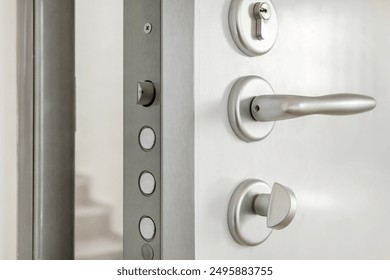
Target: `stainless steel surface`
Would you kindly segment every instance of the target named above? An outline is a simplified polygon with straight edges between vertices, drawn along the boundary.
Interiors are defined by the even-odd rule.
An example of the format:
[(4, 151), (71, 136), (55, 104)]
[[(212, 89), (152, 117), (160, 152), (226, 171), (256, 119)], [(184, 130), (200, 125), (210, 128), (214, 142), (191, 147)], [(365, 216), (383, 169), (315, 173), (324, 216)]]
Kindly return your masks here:
[(240, 139), (248, 143), (258, 141), (268, 136), (271, 132), (274, 126), (274, 122), (264, 122), (262, 123), (254, 121), (250, 113), (251, 102), (255, 96), (259, 94), (259, 91), (265, 93), (263, 94), (273, 93), (273, 90), (269, 83), (263, 79), (253, 76), (246, 77), (243, 77), (236, 81), (231, 90), (228, 103), (228, 115), (230, 124), (233, 130)]
[(34, 239), (34, 259), (73, 259), (74, 249), (74, 197), (75, 123), (75, 40), (74, 0), (35, 0), (35, 56), (36, 60), (35, 69), (35, 108), (34, 127), (36, 131), (34, 141), (35, 150), (34, 159), (35, 186), (34, 191), (34, 222), (35, 226)]
[(236, 44), (241, 51), (249, 56), (258, 56), (269, 52), (276, 42), (278, 31), (278, 21), (274, 5), (270, 0), (266, 0), (260, 3), (255, 0), (232, 0), (230, 5), (229, 16), (229, 23), (231, 35), (233, 38)]
[[(155, 259), (161, 259), (161, 192), (162, 188), (161, 179), (161, 85), (161, 5), (159, 0), (124, 0), (124, 7), (124, 240), (124, 259), (143, 259), (142, 248), (145, 242), (139, 231), (139, 222), (142, 217), (147, 216), (153, 219), (156, 230), (154, 238), (148, 243), (153, 250)], [(153, 81), (155, 89), (155, 101), (148, 107), (140, 106), (136, 104), (138, 94), (136, 84), (140, 81)], [(156, 184), (154, 192), (146, 197), (139, 187), (139, 176), (146, 170), (153, 174)], [(146, 23), (150, 23), (153, 27), (153, 31), (146, 35), (144, 28)], [(142, 128), (146, 127), (148, 135), (140, 134)], [(149, 129), (152, 128), (154, 132)]]
[(139, 134), (139, 143), (141, 147), (144, 151), (150, 151), (155, 146), (156, 142), (156, 135), (154, 131), (151, 127), (146, 126), (142, 128)]
[(297, 205), (295, 194), (289, 188), (285, 187), (275, 182), (272, 188), (271, 194), (260, 194), (255, 198), (254, 205), (254, 212), (259, 215), (267, 217), (267, 227), (279, 230), (284, 228), (289, 225), (292, 221), (296, 213)]
[(272, 231), (272, 229), (267, 226), (267, 218), (256, 214), (254, 211), (254, 202), (257, 196), (264, 193), (266, 194), (270, 192), (270, 188), (266, 183), (259, 180), (250, 179), (241, 183), (235, 190), (232, 195), (229, 203), (227, 219), (230, 232), (235, 241), (244, 246), (255, 246), (261, 244), (268, 238)]
[(19, 34), (27, 38), (18, 40), (23, 49), (19, 58), (19, 72), (25, 82), (19, 89), (20, 114), (19, 141), (19, 223), (18, 233), (19, 245), (19, 258), (46, 259), (73, 259), (74, 235), (74, 149), (75, 115), (74, 16), (74, 0), (37, 0), (33, 1), (20, 1), (19, 24), (24, 25), (25, 33)]
[(144, 82), (137, 82), (137, 93), (138, 91), (137, 98), (137, 104), (140, 105), (147, 107), (151, 105), (153, 102), (155, 98), (155, 88), (152, 82), (146, 81)]
[(34, 105), (34, 58), (34, 1), (28, 0), (19, 0), (17, 3), (17, 44), (18, 51), (17, 58), (17, 69), (18, 73), (17, 78), (18, 102), (18, 190), (17, 233), (17, 259), (34, 259), (33, 250), (34, 246), (33, 237), (33, 217), (34, 213), (33, 209), (34, 171)]
[(140, 176), (139, 181), (139, 185), (141, 192), (145, 195), (151, 195), (154, 191), (156, 187), (156, 182), (154, 176), (150, 173), (146, 171), (144, 171)]
[(254, 98), (251, 107), (251, 113), (255, 120), (260, 121), (276, 121), (290, 119), (314, 114), (331, 115), (335, 116), (356, 114), (366, 112), (374, 109), (376, 105), (376, 102), (374, 98), (367, 96), (355, 94), (348, 94), (336, 94), (314, 97), (291, 95), (282, 95), (278, 94), (274, 95), (261, 95)]
[[(163, 128), (162, 135), (162, 145), (163, 149), (162, 158), (162, 185), (167, 187), (162, 188), (162, 259), (195, 259), (196, 236), (199, 230), (195, 228), (195, 205), (196, 201), (195, 190), (195, 176), (196, 172), (195, 163), (195, 100), (199, 91), (195, 78), (197, 71), (195, 66), (196, 56), (196, 35), (197, 25), (195, 17), (195, 12), (196, 1), (190, 0), (171, 0), (162, 2), (162, 32), (166, 35), (162, 37), (162, 116), (161, 123)], [(226, 14), (223, 14), (223, 21), (213, 24), (217, 29), (222, 22), (226, 22)]]

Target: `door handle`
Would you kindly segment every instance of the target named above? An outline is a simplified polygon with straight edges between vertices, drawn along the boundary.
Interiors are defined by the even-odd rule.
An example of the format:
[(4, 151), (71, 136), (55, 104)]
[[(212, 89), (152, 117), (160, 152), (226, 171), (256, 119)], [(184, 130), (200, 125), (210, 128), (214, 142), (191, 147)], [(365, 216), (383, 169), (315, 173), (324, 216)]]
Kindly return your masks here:
[(273, 128), (276, 121), (290, 119), (314, 114), (333, 115), (337, 116), (355, 114), (366, 112), (375, 108), (376, 102), (374, 98), (362, 95), (345, 93), (328, 95), (316, 97), (310, 97), (294, 95), (275, 95), (273, 90), (267, 81), (257, 76), (247, 76), (239, 79), (234, 85), (229, 96), (228, 113), (230, 123), (232, 128), (238, 137), (247, 142), (254, 142), (262, 139), (269, 135)]
[(274, 183), (270, 194), (270, 186), (262, 181), (254, 179), (250, 179), (241, 183), (234, 192), (230, 200), (228, 211), (228, 223), (229, 229), (234, 239), (242, 245), (249, 246), (255, 246), (265, 241), (269, 236), (273, 229), (279, 230), (284, 228), (291, 223), (295, 215), (297, 207), (297, 202), (293, 191), (286, 187), (278, 183)]
[(261, 95), (256, 97), (252, 100), (251, 111), (253, 118), (258, 121), (276, 121), (290, 119), (314, 114), (331, 115), (335, 116), (356, 114), (369, 111), (375, 108), (376, 102), (374, 98), (367, 96), (355, 94), (335, 94), (316, 97), (311, 97), (292, 95)]

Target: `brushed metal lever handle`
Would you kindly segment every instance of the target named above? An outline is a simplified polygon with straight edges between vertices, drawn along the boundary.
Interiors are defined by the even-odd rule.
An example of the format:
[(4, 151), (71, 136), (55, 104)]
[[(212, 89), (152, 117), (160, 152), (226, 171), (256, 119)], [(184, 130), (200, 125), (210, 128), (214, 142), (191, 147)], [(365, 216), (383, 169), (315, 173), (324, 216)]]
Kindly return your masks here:
[(296, 214), (297, 202), (294, 193), (288, 188), (276, 182), (272, 188), (266, 183), (260, 180), (254, 179), (249, 179), (241, 183), (234, 191), (230, 200), (228, 210), (228, 224), (231, 235), (239, 244), (246, 246), (255, 246), (260, 244), (266, 240), (270, 235), (273, 229), (279, 230), (284, 228), (290, 224)]
[(290, 119), (314, 114), (335, 115), (346, 115), (362, 113), (372, 110), (376, 107), (376, 102), (374, 98), (362, 95), (345, 93), (328, 95), (316, 97), (311, 97), (292, 95), (275, 95), (273, 90), (269, 83), (261, 77), (255, 76), (248, 76), (238, 79), (233, 86), (229, 97), (228, 108), (228, 115), (231, 126), (236, 135), (245, 142), (255, 142), (263, 139), (270, 134), (276, 121)]
[(355, 94), (348, 94), (335, 94), (316, 97), (311, 97), (292, 95), (261, 95), (254, 98), (251, 105), (251, 112), (254, 119), (258, 121), (276, 121), (290, 119), (314, 114), (331, 115), (337, 116), (340, 115), (348, 115), (361, 113), (369, 111), (375, 108), (376, 102), (374, 98), (367, 96)]

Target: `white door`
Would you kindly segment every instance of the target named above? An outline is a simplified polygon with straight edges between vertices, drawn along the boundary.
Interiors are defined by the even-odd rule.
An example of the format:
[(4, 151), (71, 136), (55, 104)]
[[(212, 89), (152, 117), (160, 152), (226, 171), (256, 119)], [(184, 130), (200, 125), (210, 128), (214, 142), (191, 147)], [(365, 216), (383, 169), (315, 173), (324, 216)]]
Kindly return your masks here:
[[(389, 171), (390, 143), (389, 111), (387, 107), (390, 102), (390, 86), (388, 74), (390, 70), (390, 16), (390, 2), (382, 0), (365, 1), (361, 0), (297, 1), (273, 0), (278, 18), (279, 30), (277, 41), (269, 53), (260, 56), (250, 57), (241, 52), (231, 36), (228, 19), (230, 0), (196, 0), (195, 5), (194, 53), (195, 139), (195, 259), (390, 259), (390, 202), (390, 175)], [(309, 116), (288, 120), (278, 121), (269, 136), (259, 142), (247, 143), (238, 138), (231, 128), (227, 114), (228, 100), (233, 85), (239, 78), (251, 75), (259, 76), (267, 80), (277, 94), (293, 94), (307, 96), (314, 96), (338, 93), (354, 93), (367, 95), (376, 99), (378, 107), (367, 113), (349, 116)], [(259, 179), (271, 185), (276, 181), (288, 187), (296, 194), (297, 206), (296, 216), (289, 226), (282, 230), (274, 230), (267, 240), (258, 246), (242, 246), (232, 238), (226, 220), (229, 201), (234, 190), (239, 184), (248, 179)]]

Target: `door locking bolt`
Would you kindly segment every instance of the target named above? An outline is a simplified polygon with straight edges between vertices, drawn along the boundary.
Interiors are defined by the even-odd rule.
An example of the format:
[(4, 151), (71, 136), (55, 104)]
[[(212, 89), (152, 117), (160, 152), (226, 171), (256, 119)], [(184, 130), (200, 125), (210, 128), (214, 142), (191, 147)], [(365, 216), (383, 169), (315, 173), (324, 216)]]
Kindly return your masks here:
[(146, 107), (150, 106), (154, 101), (155, 97), (155, 87), (153, 83), (149, 81), (140, 82), (140, 80), (137, 84), (137, 104)]

